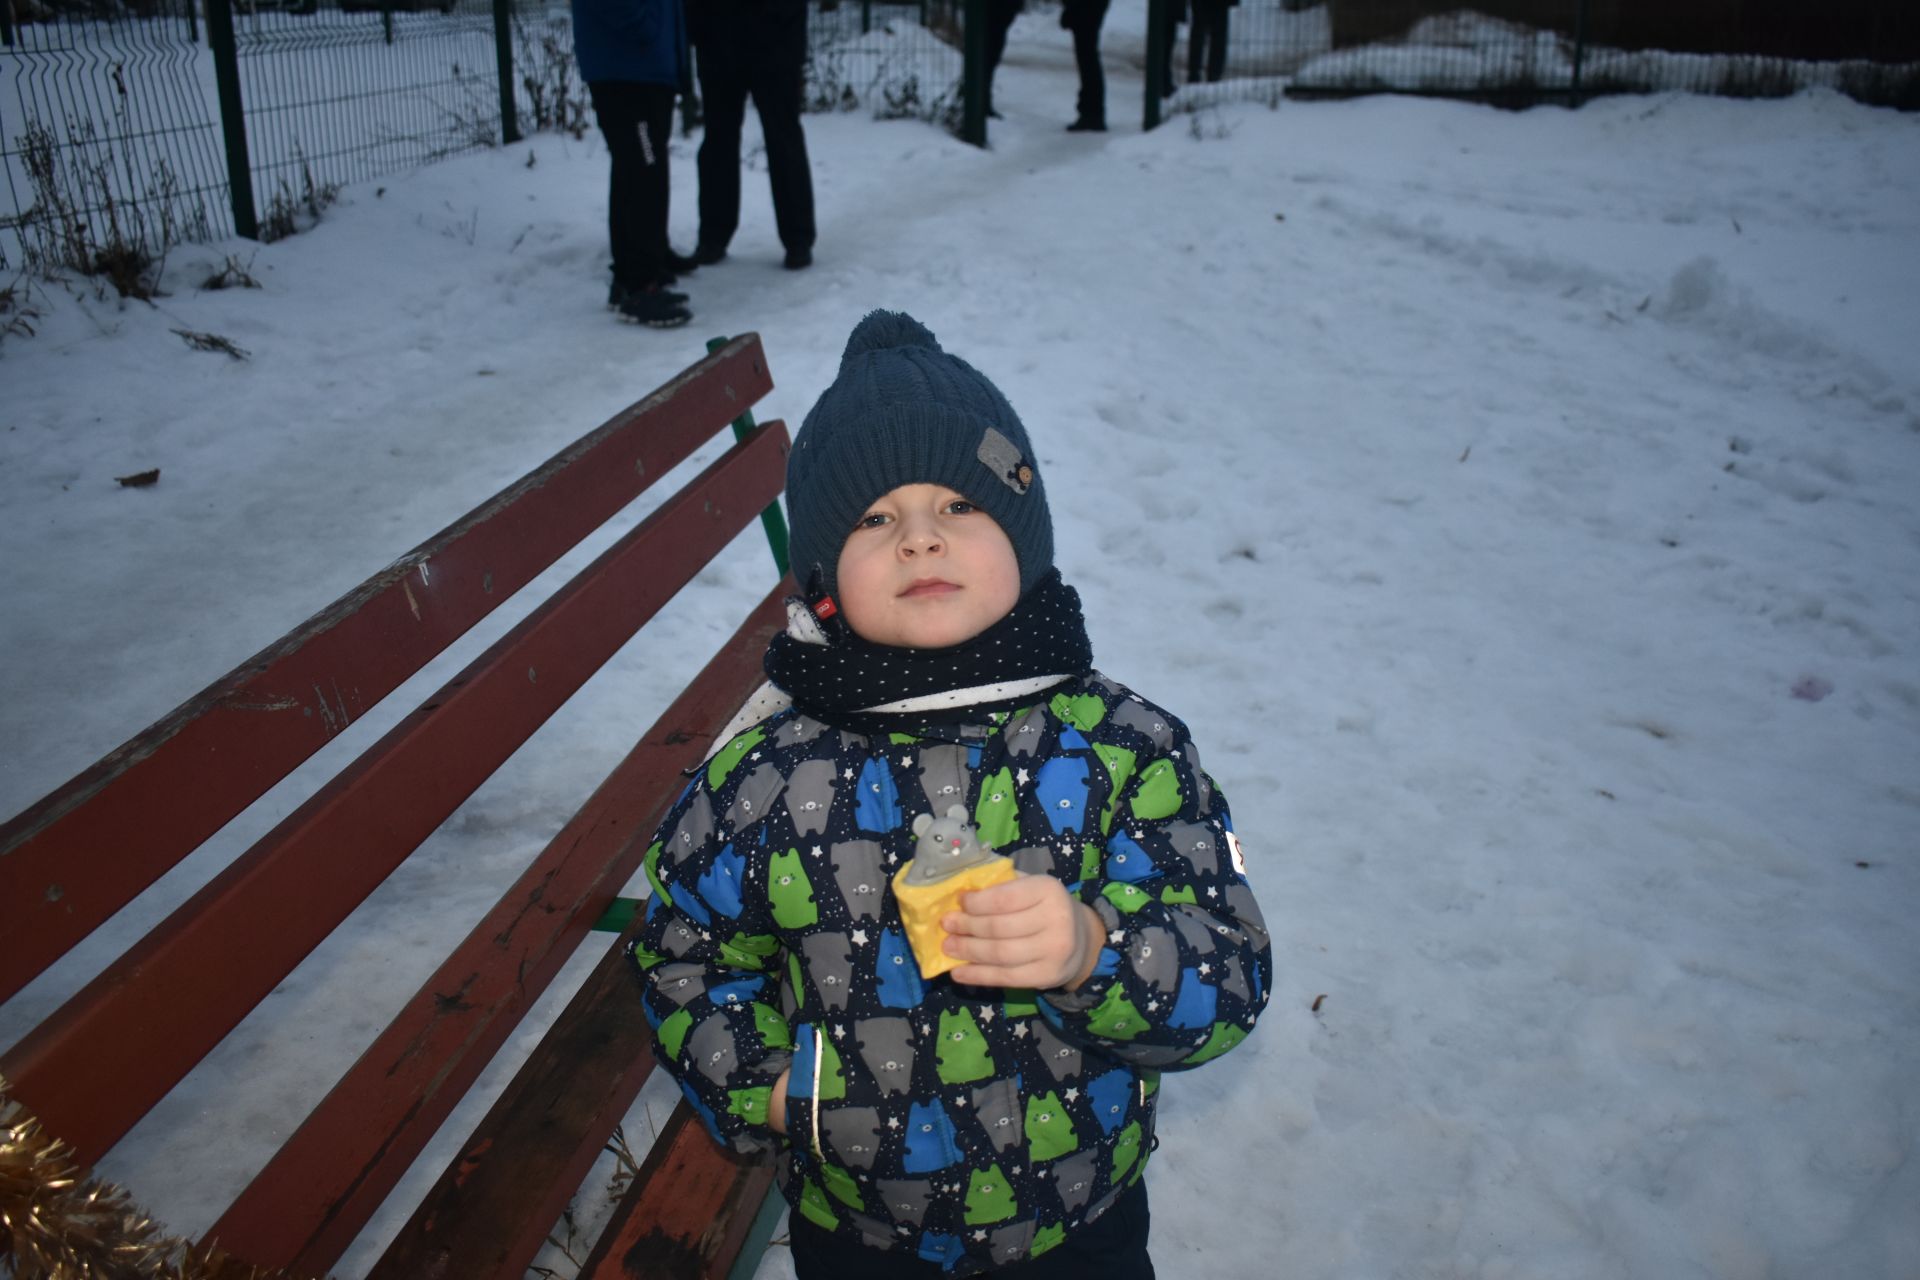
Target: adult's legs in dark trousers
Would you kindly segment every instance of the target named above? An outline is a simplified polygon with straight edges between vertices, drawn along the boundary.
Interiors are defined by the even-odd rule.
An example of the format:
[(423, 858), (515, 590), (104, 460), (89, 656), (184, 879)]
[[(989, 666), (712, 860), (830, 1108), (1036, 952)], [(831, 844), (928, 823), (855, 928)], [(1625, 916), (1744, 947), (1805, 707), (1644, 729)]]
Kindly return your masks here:
[(670, 193), (668, 146), (675, 89), (671, 85), (599, 80), (588, 85), (598, 125), (606, 141), (610, 157), (609, 236), (616, 282), (630, 291), (664, 283), (670, 274), (667, 264)]
[(699, 248), (710, 251), (725, 250), (738, 226), (741, 194), (740, 150), (746, 100), (752, 96), (764, 137), (777, 230), (783, 247), (790, 253), (811, 250), (816, 234), (810, 167), (801, 117), (806, 39), (806, 5), (751, 5), (752, 21), (736, 17), (699, 42), (696, 53), (705, 113), (705, 135), (698, 154), (700, 227)]
[(1108, 0), (1087, 0), (1087, 2), (1073, 5), (1063, 15), (1063, 22), (1071, 29), (1080, 82), (1076, 123), (1105, 128), (1104, 75), (1099, 56), (1099, 35), (1108, 6)]
[(1099, 27), (1077, 27), (1073, 32), (1073, 41), (1080, 82), (1077, 104), (1077, 117), (1079, 122), (1104, 126), (1104, 75), (1099, 54)]
[(1205, 51), (1205, 79), (1218, 82), (1224, 71), (1229, 15), (1228, 0), (1193, 0), (1192, 24), (1189, 37), (1188, 77), (1190, 82), (1198, 80), (1201, 75), (1203, 47)]

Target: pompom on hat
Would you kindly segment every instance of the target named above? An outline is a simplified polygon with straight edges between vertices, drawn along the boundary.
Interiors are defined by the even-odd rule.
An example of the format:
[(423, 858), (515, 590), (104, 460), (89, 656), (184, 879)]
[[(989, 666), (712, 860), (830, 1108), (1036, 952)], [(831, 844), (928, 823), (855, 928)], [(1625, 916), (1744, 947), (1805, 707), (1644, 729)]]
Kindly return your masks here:
[(963, 360), (943, 351), (933, 333), (906, 313), (875, 310), (861, 320), (850, 336), (836, 377), (806, 417), (793, 442), (786, 473), (793, 570), (802, 587), (810, 590), (817, 572), (821, 590), (835, 591), (839, 555), (856, 522), (878, 497), (904, 484), (941, 484), (959, 493), (991, 516), (1011, 540), (1017, 559), (1023, 596), (1053, 565), (1053, 535), (1046, 494), (1025, 429), (1015, 411), (993, 383)]

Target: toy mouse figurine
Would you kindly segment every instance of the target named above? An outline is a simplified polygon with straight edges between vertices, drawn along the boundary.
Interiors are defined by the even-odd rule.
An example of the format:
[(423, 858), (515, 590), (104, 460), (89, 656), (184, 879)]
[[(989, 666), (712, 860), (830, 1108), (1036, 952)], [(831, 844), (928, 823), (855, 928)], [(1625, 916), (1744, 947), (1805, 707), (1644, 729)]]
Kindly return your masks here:
[(1015, 878), (1014, 862), (981, 842), (964, 806), (953, 805), (939, 819), (930, 814), (918, 814), (911, 825), (916, 838), (916, 854), (894, 875), (892, 883), (907, 936), (923, 978), (931, 978), (958, 966), (961, 962), (945, 953), (943, 944), (947, 935), (940, 922), (946, 914), (959, 909), (960, 895)]

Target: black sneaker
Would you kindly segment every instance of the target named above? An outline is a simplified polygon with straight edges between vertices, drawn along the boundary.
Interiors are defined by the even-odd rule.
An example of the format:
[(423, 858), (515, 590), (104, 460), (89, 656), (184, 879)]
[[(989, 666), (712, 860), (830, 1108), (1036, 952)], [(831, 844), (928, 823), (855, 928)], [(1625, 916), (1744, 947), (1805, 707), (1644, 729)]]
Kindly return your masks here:
[(810, 248), (797, 248), (787, 250), (784, 260), (784, 267), (789, 270), (800, 270), (809, 267), (813, 260)]
[[(610, 309), (618, 309), (630, 293), (640, 291), (631, 290), (616, 280), (611, 283), (606, 305)], [(688, 294), (662, 288), (658, 291), (667, 297), (684, 303), (688, 298)]]
[(655, 285), (644, 289), (628, 291), (617, 307), (622, 320), (658, 328), (676, 328), (688, 324), (692, 318), (685, 295), (663, 289)]
[(1065, 127), (1067, 132), (1105, 132), (1107, 127), (1103, 121), (1098, 121), (1079, 119)]
[(688, 274), (696, 270), (701, 263), (701, 259), (696, 255), (692, 256), (682, 255), (669, 249), (666, 256), (667, 270), (677, 276)]
[(701, 244), (696, 247), (693, 258), (696, 263), (703, 265), (712, 265), (724, 260), (727, 255), (726, 247)]

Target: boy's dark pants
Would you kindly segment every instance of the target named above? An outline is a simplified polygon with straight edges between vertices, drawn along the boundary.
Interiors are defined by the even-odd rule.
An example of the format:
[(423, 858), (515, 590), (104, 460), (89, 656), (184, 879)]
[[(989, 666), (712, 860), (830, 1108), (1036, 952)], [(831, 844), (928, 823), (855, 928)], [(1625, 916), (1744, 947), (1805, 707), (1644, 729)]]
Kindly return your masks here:
[(675, 89), (670, 85), (598, 80), (588, 85), (598, 124), (610, 154), (609, 233), (615, 279), (624, 289), (639, 290), (666, 282), (670, 275), (667, 262), (670, 189), (668, 146)]
[[(1000, 1280), (1154, 1280), (1154, 1270), (1147, 1251), (1150, 1217), (1144, 1179), (1139, 1180), (1098, 1220), (1039, 1257), (989, 1273)], [(798, 1280), (950, 1280), (955, 1274), (904, 1250), (877, 1250), (833, 1235), (796, 1213), (790, 1217), (790, 1241)]]
[(702, 249), (725, 250), (738, 227), (741, 195), (741, 139), (747, 98), (752, 98), (762, 126), (777, 230), (782, 245), (788, 252), (811, 250), (816, 236), (813, 190), (801, 114), (807, 33), (807, 5), (753, 0), (717, 8), (694, 32), (706, 132), (698, 153), (700, 230), (699, 243)]

